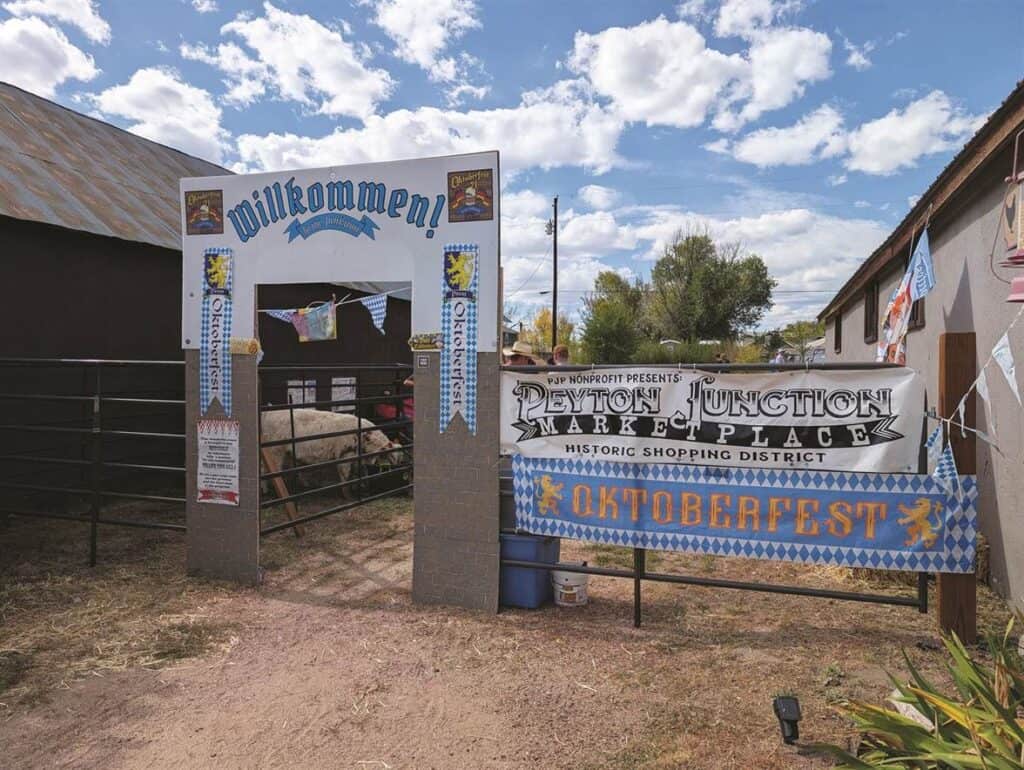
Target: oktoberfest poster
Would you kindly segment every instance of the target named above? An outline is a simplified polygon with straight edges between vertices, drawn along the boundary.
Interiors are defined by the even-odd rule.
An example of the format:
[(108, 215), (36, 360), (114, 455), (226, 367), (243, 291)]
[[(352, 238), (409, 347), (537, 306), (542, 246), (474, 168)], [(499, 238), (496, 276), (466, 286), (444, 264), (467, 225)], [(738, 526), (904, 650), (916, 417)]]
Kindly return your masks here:
[(925, 394), (922, 378), (911, 369), (893, 367), (868, 371), (796, 371), (761, 373), (714, 373), (697, 370), (636, 367), (528, 374), (502, 372), (501, 431), (502, 450), (528, 457), (575, 458), (633, 463), (663, 463), (707, 466), (917, 473)]
[(199, 420), (197, 428), (198, 444), (197, 502), (237, 506), (239, 502), (239, 422), (230, 420)]
[(953, 496), (929, 475), (710, 467), (516, 456), (512, 458), (517, 528), (536, 534), (571, 538), (612, 545), (771, 560), (890, 570), (964, 573), (974, 570), (977, 484), (973, 476), (961, 477), (961, 493)]

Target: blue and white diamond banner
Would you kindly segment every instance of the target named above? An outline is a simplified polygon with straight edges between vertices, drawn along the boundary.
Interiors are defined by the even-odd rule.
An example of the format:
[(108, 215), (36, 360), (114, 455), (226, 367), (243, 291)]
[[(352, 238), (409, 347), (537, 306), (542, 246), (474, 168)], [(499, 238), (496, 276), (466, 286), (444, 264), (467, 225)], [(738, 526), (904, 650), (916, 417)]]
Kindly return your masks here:
[(232, 251), (228, 248), (208, 248), (204, 251), (203, 268), (203, 298), (201, 308), (200, 346), (200, 414), (205, 415), (214, 399), (218, 400), (227, 416), (231, 417), (231, 362), (230, 343), (232, 319)]
[(514, 455), (513, 466), (517, 527), (529, 532), (621, 546), (790, 562), (922, 572), (966, 573), (974, 570), (978, 491), (975, 476), (960, 476), (960, 495), (952, 495), (929, 475), (760, 469), (636, 463), (559, 458), (537, 458)]
[(442, 286), (440, 388), (440, 405), (439, 432), (445, 432), (456, 414), (460, 414), (471, 434), (476, 434), (477, 344), (478, 250), (476, 244), (448, 244), (444, 248)]

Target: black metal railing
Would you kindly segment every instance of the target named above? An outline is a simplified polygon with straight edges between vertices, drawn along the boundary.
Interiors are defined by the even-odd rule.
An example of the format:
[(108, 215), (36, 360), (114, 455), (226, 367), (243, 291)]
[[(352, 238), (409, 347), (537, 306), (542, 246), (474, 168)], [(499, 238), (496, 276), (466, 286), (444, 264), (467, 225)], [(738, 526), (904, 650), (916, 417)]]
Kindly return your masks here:
[[(630, 579), (634, 581), (634, 627), (640, 627), (642, 618), (642, 581), (647, 581), (811, 597), (848, 601), (912, 607), (925, 615), (928, 610), (928, 595), (929, 573), (917, 573), (916, 595), (911, 596), (867, 593), (748, 581), (737, 581), (646, 571), (646, 549), (633, 547), (633, 569), (607, 568), (560, 562), (554, 564), (520, 559), (499, 559), (502, 566), (597, 575)], [(677, 369), (722, 373), (821, 370), (828, 371), (885, 369), (899, 366), (895, 364), (878, 363), (757, 364), (660, 364), (642, 365), (646, 368)], [(594, 366), (571, 365), (567, 366), (513, 366), (503, 365), (500, 370), (519, 373), (584, 372), (592, 370)], [(511, 475), (499, 471), (500, 502), (503, 509), (510, 507), (514, 494)], [(926, 472), (927, 464), (925, 450), (922, 446), (920, 457), (921, 472)], [(599, 365), (601, 369), (633, 368), (640, 365)], [(529, 534), (524, 531), (502, 524), (502, 531), (522, 534)]]
[[(6, 449), (0, 455), (0, 516), (71, 521), (89, 524), (89, 564), (96, 565), (99, 525), (184, 532), (185, 475), (184, 458), (184, 364), (180, 361), (86, 359), (0, 358), (0, 445)], [(163, 520), (115, 516), (108, 503), (117, 500), (171, 504), (176, 510), (162, 511)], [(180, 521), (166, 520), (176, 512)], [(153, 488), (169, 493), (154, 495)]]
[[(270, 468), (262, 461), (261, 483), (293, 480), (319, 470), (333, 467), (338, 470), (339, 481), (293, 492), (282, 483), (273, 499), (261, 494), (261, 536), (289, 529), (298, 533), (302, 524), (357, 507), (371, 501), (406, 493), (412, 490), (413, 434), (412, 389), (402, 385), (413, 370), (404, 364), (362, 366), (300, 365), (260, 367), (260, 439), (261, 461), (266, 450), (285, 447), (285, 452), (275, 452), (275, 460), (282, 459), (282, 467)], [(295, 421), (295, 412), (300, 409), (310, 409), (347, 416), (336, 420), (339, 429), (301, 435)], [(352, 449), (316, 461), (300, 464), (302, 444), (322, 442), (354, 436)], [(292, 506), (332, 492), (346, 497), (345, 502), (300, 515)], [(286, 411), (289, 416), (287, 429), (282, 437), (268, 439), (265, 434), (266, 415)], [(366, 440), (373, 431), (379, 431), (394, 445), (367, 452)], [(285, 507), (289, 519), (282, 522), (263, 522), (263, 513), (280, 506)], [(384, 491), (375, 491), (370, 484), (385, 484)], [(329, 392), (332, 398), (319, 398)]]

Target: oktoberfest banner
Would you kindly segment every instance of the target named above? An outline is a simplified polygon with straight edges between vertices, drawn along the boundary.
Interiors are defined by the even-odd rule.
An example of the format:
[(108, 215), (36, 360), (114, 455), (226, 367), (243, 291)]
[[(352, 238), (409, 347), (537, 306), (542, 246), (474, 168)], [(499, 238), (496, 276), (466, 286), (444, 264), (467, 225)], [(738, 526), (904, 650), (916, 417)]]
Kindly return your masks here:
[(444, 246), (442, 289), (440, 385), (440, 406), (439, 431), (444, 433), (456, 414), (461, 415), (470, 432), (476, 434), (477, 344), (478, 250), (475, 244), (453, 244)]
[(201, 308), (200, 346), (200, 413), (205, 416), (214, 398), (218, 400), (227, 416), (231, 416), (231, 359), (230, 344), (232, 313), (232, 251), (227, 248), (209, 248), (204, 251), (203, 268), (203, 296)]
[(622, 546), (814, 564), (926, 572), (972, 572), (975, 556), (977, 483), (974, 476), (960, 476), (959, 495), (952, 495), (928, 475), (779, 470), (690, 466), (514, 456), (513, 467), (517, 527), (533, 533)]
[(899, 473), (917, 473), (925, 396), (923, 381), (913, 370), (902, 368), (837, 371), (812, 370), (762, 373), (711, 373), (698, 370), (637, 367), (529, 374), (502, 372), (501, 431), (502, 450), (530, 457), (599, 459), (636, 463), (678, 463), (691, 465), (763, 468), (798, 468)]

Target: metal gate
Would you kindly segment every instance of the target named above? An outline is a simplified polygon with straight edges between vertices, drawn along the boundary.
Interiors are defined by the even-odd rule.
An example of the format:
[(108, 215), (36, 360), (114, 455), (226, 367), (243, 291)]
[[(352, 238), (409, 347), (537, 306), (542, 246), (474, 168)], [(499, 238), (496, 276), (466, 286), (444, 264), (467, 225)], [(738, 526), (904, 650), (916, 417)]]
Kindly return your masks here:
[[(365, 365), (308, 365), (298, 364), (260, 367), (260, 436), (261, 474), (260, 535), (264, 536), (290, 528), (300, 535), (300, 525), (380, 499), (409, 493), (413, 487), (413, 403), (410, 389), (403, 385), (413, 368), (405, 364)], [(296, 425), (296, 413), (300, 408), (350, 416), (344, 421), (325, 418), (323, 424), (341, 423), (344, 427), (311, 433)], [(320, 461), (301, 465), (296, 460), (303, 452), (302, 445), (317, 441), (322, 446), (335, 438), (352, 449)], [(287, 413), (287, 418), (275, 421), (286, 428), (284, 436), (270, 437), (263, 434), (267, 415)], [(378, 432), (401, 448), (368, 449)], [(309, 477), (322, 471), (338, 474), (339, 481), (309, 484)], [(325, 507), (314, 510), (316, 499), (327, 498)], [(284, 467), (276, 467), (275, 456), (284, 458)], [(309, 488), (293, 491), (303, 483)], [(277, 495), (266, 494), (272, 486)]]
[[(89, 564), (96, 564), (100, 525), (184, 532), (185, 475), (184, 458), (184, 364), (180, 361), (2, 358), (0, 366), (0, 518), (55, 519), (87, 524)], [(125, 500), (143, 504), (125, 508)]]

